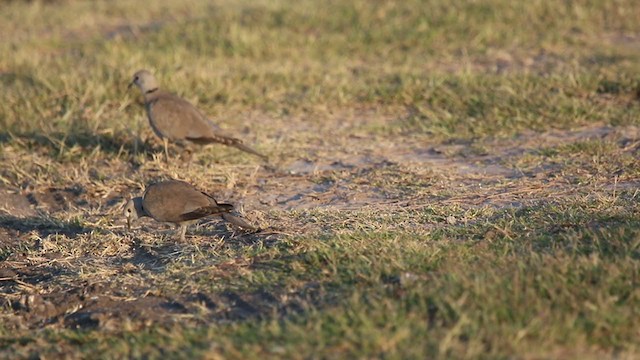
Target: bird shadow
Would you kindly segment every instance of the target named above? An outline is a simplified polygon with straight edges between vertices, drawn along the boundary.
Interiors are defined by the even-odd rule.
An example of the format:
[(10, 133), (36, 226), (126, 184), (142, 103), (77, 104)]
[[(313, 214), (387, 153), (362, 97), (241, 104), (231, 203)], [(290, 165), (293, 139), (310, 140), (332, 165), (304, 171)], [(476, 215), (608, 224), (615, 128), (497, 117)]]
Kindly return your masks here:
[(121, 264), (129, 263), (137, 267), (156, 272), (161, 272), (165, 270), (167, 265), (168, 264), (174, 261), (173, 256), (180, 248), (174, 243), (168, 242), (158, 245), (149, 245), (137, 238), (134, 238), (132, 245), (133, 256), (125, 259), (121, 259)]
[(35, 232), (37, 234), (36, 239), (43, 239), (51, 235), (62, 235), (70, 239), (74, 239), (83, 234), (91, 233), (95, 228), (79, 224), (74, 222), (70, 222), (43, 215), (39, 215), (26, 217), (21, 217), (5, 214), (0, 214), (0, 255), (4, 253), (9, 254), (14, 250), (25, 246), (30, 247), (34, 246), (37, 248), (41, 246), (41, 242), (37, 241), (34, 243), (26, 242), (31, 245), (25, 244), (25, 236), (19, 236), (22, 234), (30, 234)]
[(69, 222), (57, 219), (53, 217), (43, 216), (17, 217), (12, 215), (0, 214), (0, 229), (4, 229), (10, 231), (23, 233), (36, 231), (42, 238), (54, 234), (59, 234), (64, 235), (69, 238), (74, 238), (78, 236), (95, 230), (94, 228), (81, 225), (77, 223)]
[(190, 234), (208, 237), (220, 237), (233, 246), (242, 247), (255, 245), (259, 243), (266, 245), (270, 244), (272, 236), (268, 233), (261, 230), (242, 230), (221, 219), (211, 219), (198, 224), (191, 232)]
[(89, 152), (96, 151), (101, 151), (110, 155), (127, 156), (131, 156), (142, 153), (149, 157), (156, 153), (161, 152), (161, 147), (156, 146), (146, 141), (144, 142), (136, 138), (125, 132), (105, 133), (96, 133), (88, 129), (75, 129), (68, 132), (59, 131), (46, 133), (33, 131), (23, 132), (14, 132), (4, 131), (0, 132), (0, 144), (6, 144), (17, 143), (22, 145), (31, 150), (44, 149), (47, 154), (51, 154), (55, 157), (62, 157), (78, 148), (83, 150), (77, 153), (84, 155)]
[(0, 83), (7, 87), (12, 86), (19, 83), (22, 83), (30, 87), (36, 87), (45, 88), (46, 84), (43, 83), (34, 76), (19, 72), (0, 72)]

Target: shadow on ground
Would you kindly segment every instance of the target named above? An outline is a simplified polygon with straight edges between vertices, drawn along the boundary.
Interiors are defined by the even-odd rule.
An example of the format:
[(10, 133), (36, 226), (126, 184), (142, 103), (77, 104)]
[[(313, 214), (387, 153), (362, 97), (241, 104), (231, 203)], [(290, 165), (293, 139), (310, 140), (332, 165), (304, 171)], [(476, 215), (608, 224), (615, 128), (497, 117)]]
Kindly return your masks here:
[(27, 233), (35, 231), (41, 237), (46, 237), (52, 234), (59, 234), (64, 235), (69, 238), (74, 238), (81, 234), (90, 232), (95, 229), (74, 223), (67, 222), (51, 217), (40, 216), (26, 217), (26, 218), (9, 215), (0, 214), (0, 228), (12, 233)]
[(60, 156), (74, 148), (80, 148), (83, 154), (99, 149), (101, 151), (113, 155), (131, 155), (143, 153), (149, 156), (160, 151), (161, 149), (151, 144), (134, 139), (128, 134), (122, 133), (104, 134), (106, 133), (97, 133), (88, 130), (84, 131), (80, 129), (69, 133), (55, 132), (44, 135), (42, 133), (30, 132), (0, 132), (0, 143), (6, 143), (19, 142), (27, 145), (27, 147), (33, 150), (43, 150), (48, 154), (56, 154)]

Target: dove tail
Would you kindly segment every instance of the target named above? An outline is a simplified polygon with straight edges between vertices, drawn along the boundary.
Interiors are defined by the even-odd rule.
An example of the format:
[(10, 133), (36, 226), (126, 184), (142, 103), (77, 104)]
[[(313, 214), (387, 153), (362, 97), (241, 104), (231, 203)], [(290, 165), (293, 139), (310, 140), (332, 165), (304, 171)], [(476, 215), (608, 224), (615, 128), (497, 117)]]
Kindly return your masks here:
[(233, 211), (234, 207), (233, 205), (225, 203), (216, 203), (216, 204), (221, 210), (225, 212), (229, 212)]
[(230, 223), (240, 227), (243, 228), (251, 230), (259, 230), (258, 228), (248, 223), (247, 221), (240, 217), (232, 215), (228, 213), (223, 213), (222, 216), (223, 219)]
[(239, 139), (231, 137), (221, 136), (217, 136), (215, 137), (186, 138), (188, 140), (197, 144), (201, 144), (218, 143), (223, 144), (228, 146), (232, 146), (238, 149), (252, 154), (260, 157), (267, 162), (268, 157), (264, 155), (252, 148), (246, 145)]
[(259, 157), (266, 161), (268, 160), (268, 157), (260, 153), (254, 149), (246, 145), (245, 145), (240, 141), (231, 144), (231, 146), (233, 146), (240, 150), (250, 153)]

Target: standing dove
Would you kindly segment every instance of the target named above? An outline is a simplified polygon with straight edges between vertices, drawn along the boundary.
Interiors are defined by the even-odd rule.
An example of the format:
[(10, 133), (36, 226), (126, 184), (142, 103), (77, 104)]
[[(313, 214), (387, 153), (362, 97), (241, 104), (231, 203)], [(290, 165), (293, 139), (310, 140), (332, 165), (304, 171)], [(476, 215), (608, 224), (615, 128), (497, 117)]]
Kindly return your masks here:
[(248, 146), (243, 144), (242, 140), (225, 134), (198, 109), (186, 100), (174, 94), (160, 89), (156, 78), (148, 70), (139, 70), (134, 74), (133, 79), (129, 86), (136, 85), (143, 94), (146, 112), (151, 126), (157, 136), (163, 140), (165, 158), (168, 162), (168, 141), (179, 143), (188, 142), (202, 145), (213, 143), (218, 143), (230, 146), (255, 155), (267, 160), (267, 157)]
[(142, 197), (136, 197), (128, 201), (123, 212), (126, 219), (128, 230), (131, 226), (131, 223), (141, 217), (150, 217), (160, 222), (171, 223), (180, 228), (180, 240), (184, 241), (187, 227), (199, 219), (212, 215), (219, 215), (225, 220), (242, 228), (253, 230), (258, 229), (237, 216), (232, 215), (233, 206), (229, 204), (219, 203), (211, 196), (198, 190), (186, 182), (175, 180), (168, 180), (148, 186)]

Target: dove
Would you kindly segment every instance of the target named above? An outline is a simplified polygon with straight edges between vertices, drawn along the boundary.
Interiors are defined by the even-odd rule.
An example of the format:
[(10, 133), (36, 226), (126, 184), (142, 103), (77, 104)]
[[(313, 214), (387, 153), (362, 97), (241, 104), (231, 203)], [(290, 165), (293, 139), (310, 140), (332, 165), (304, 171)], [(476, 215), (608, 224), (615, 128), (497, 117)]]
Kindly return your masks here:
[(187, 142), (202, 145), (217, 143), (233, 147), (260, 157), (264, 160), (268, 160), (267, 156), (244, 144), (242, 140), (224, 133), (197, 108), (186, 100), (172, 93), (162, 90), (153, 74), (146, 70), (139, 70), (134, 74), (131, 82), (128, 87), (137, 86), (140, 90), (144, 98), (144, 104), (149, 122), (155, 134), (163, 141), (165, 161), (169, 161), (168, 150), (168, 142), (174, 142), (180, 144)]
[(127, 222), (127, 227), (130, 231), (132, 222), (142, 217), (150, 217), (159, 222), (175, 224), (179, 229), (179, 239), (184, 242), (187, 227), (199, 219), (209, 216), (216, 215), (233, 224), (245, 229), (254, 230), (259, 230), (243, 219), (230, 213), (235, 209), (232, 204), (219, 203), (210, 195), (200, 191), (188, 183), (177, 180), (169, 180), (149, 185), (142, 196), (130, 199), (125, 206), (123, 212)]

